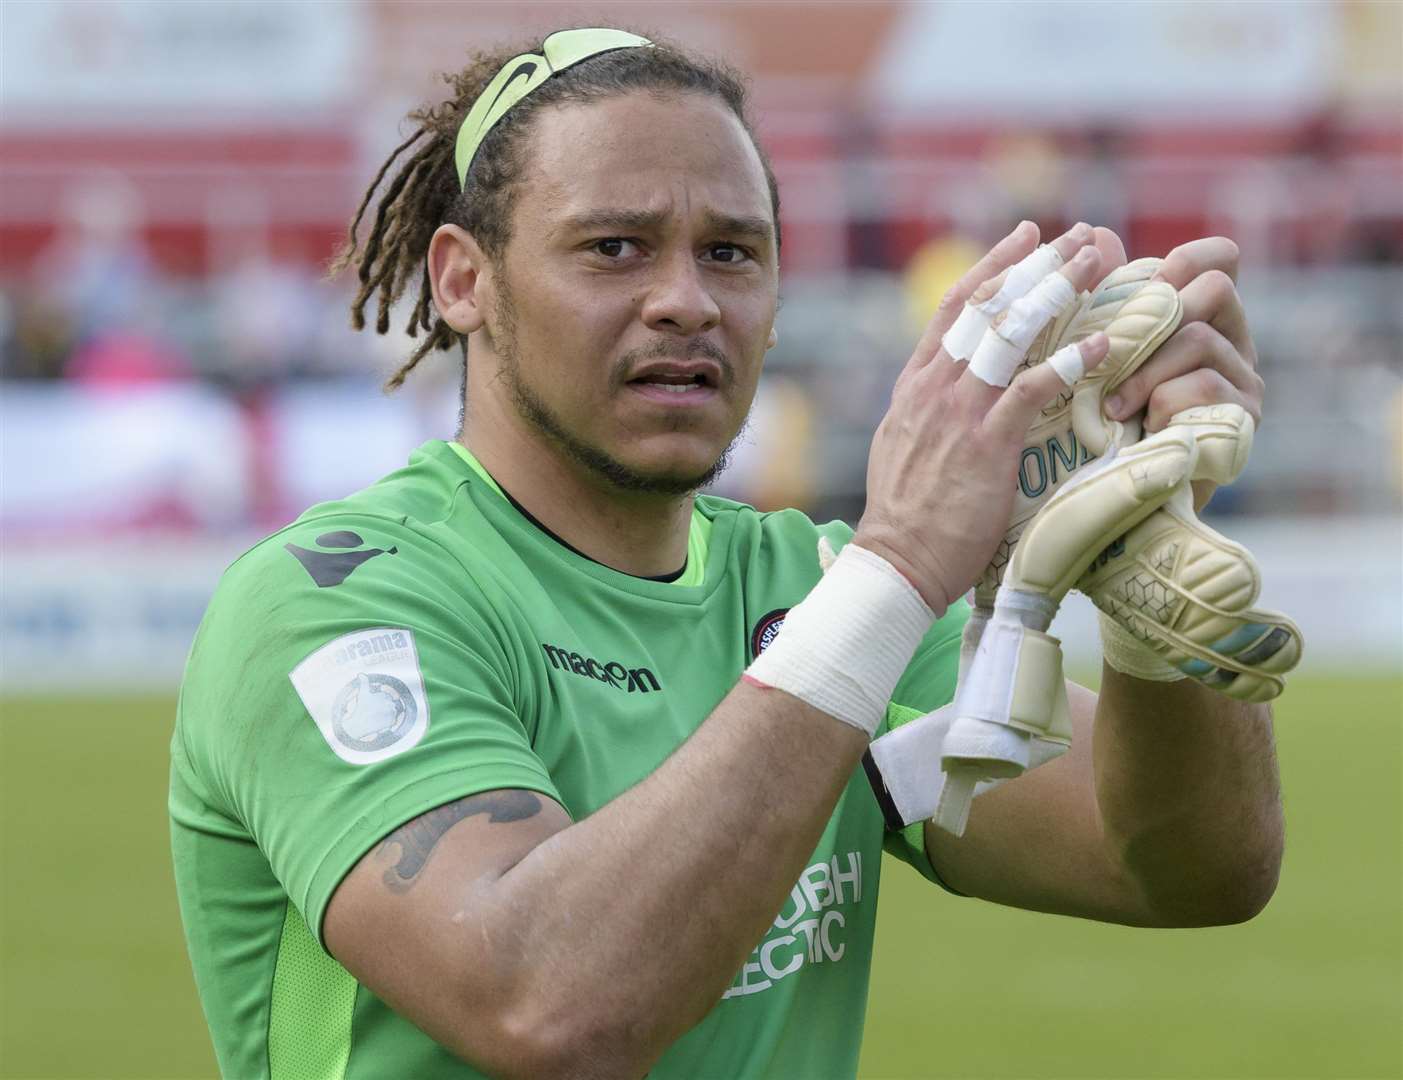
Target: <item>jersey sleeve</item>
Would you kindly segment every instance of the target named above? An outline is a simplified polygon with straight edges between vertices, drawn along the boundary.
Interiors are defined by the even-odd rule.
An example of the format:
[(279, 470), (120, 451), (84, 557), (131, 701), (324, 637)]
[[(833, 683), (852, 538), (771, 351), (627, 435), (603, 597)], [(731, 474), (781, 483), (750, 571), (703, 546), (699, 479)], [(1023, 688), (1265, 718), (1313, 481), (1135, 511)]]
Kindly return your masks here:
[(181, 726), (191, 763), (215, 798), (248, 830), (319, 941), (325, 907), (340, 881), (369, 849), (404, 822), (446, 802), (492, 788), (526, 788), (562, 801), (544, 765), (532, 749), (531, 706), (520, 679), (511, 618), (485, 597), (462, 566), (437, 544), (391, 521), (368, 518), (310, 522), (276, 535), (235, 564), (222, 581), (194, 643), (181, 696)]

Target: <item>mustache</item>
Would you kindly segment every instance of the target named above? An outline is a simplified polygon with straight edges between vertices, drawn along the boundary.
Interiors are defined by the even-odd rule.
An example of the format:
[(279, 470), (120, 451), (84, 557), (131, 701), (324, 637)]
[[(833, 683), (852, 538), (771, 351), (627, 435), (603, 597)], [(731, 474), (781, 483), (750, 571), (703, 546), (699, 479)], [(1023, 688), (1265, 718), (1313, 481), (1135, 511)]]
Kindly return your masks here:
[(628, 351), (618, 360), (617, 371), (620, 379), (626, 379), (629, 371), (646, 361), (665, 359), (688, 361), (701, 357), (711, 360), (721, 368), (724, 378), (729, 382), (733, 376), (733, 366), (729, 358), (721, 348), (705, 337), (697, 336), (684, 341), (660, 339), (649, 345)]

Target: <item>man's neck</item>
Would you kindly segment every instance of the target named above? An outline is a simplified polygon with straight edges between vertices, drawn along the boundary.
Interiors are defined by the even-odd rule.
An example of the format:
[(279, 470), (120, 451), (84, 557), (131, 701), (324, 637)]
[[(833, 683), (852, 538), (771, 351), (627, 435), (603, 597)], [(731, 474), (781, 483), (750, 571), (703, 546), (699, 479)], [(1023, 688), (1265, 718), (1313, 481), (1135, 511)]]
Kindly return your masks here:
[(672, 574), (685, 565), (694, 496), (664, 496), (622, 491), (581, 465), (568, 460), (538, 439), (514, 439), (508, 448), (495, 440), (476, 438), (470, 429), (459, 438), (493, 479), (541, 526), (584, 556), (624, 573), (641, 577), (656, 577)]

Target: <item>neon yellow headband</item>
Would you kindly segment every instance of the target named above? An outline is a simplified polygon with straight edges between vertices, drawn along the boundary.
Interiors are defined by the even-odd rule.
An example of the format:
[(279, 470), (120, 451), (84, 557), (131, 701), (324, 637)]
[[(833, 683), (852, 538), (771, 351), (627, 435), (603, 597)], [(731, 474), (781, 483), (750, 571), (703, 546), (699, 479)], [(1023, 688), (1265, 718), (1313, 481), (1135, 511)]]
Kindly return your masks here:
[(625, 48), (653, 46), (648, 39), (627, 32), (605, 28), (580, 28), (554, 32), (545, 39), (541, 54), (530, 53), (518, 55), (506, 63), (480, 94), (459, 129), (455, 149), (455, 162), (461, 190), (466, 184), (466, 178), (473, 159), (483, 139), (495, 124), (520, 100), (555, 74), (577, 63), (604, 52)]

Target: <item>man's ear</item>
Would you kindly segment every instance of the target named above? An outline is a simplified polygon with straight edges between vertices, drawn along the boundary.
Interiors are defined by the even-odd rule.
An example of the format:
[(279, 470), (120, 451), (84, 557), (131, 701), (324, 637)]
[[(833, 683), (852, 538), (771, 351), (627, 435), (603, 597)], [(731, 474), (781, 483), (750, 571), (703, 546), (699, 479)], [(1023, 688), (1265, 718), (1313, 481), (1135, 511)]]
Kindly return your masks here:
[(431, 240), (427, 256), (427, 270), (434, 303), (441, 318), (458, 334), (467, 335), (483, 327), (487, 308), (483, 277), (485, 271), (490, 277), (490, 264), (476, 241), (464, 228), (446, 223), (436, 230)]
[(778, 343), (778, 337), (777, 330), (772, 326), (768, 336), (766, 346), (767, 351), (774, 348)]

